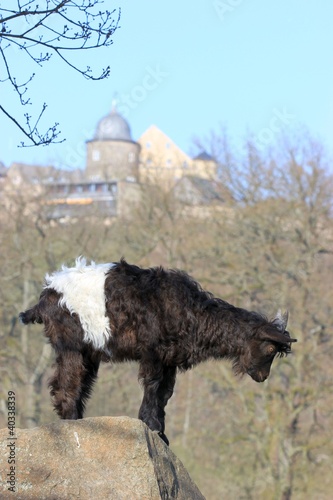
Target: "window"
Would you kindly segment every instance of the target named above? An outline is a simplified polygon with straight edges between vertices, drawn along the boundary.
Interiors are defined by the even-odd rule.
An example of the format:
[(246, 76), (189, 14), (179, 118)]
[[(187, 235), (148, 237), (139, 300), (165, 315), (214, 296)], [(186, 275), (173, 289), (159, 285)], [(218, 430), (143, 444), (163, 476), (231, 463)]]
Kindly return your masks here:
[(95, 161), (99, 161), (100, 159), (100, 151), (96, 149), (95, 148), (92, 152), (92, 160)]
[(132, 152), (131, 151), (128, 155), (128, 159), (129, 163), (133, 163), (135, 160), (135, 154)]

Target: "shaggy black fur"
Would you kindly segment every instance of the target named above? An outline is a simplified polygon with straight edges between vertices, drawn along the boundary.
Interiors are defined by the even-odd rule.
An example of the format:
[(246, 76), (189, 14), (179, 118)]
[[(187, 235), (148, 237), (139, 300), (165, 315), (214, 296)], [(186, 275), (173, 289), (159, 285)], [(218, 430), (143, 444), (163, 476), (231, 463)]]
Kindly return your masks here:
[(55, 408), (60, 417), (66, 419), (82, 418), (86, 401), (90, 395), (101, 361), (122, 362), (128, 360), (139, 361), (139, 377), (142, 381), (144, 390), (143, 400), (139, 412), (139, 417), (168, 444), (165, 434), (165, 406), (173, 393), (177, 369), (184, 371), (205, 360), (226, 358), (232, 360), (235, 374), (249, 374), (256, 382), (263, 382), (269, 375), (272, 362), (275, 356), (289, 353), (293, 341), (286, 330), (287, 316), (279, 316), (270, 322), (259, 314), (235, 307), (203, 290), (198, 283), (182, 271), (159, 268), (143, 269), (121, 260), (107, 272), (105, 283), (106, 308), (112, 333), (105, 350), (99, 351), (83, 340), (83, 332), (79, 317), (58, 305), (61, 295), (51, 289), (44, 289), (37, 305), (19, 315), (23, 323), (44, 323), (46, 336), (57, 353), (56, 370), (50, 382), (50, 386)]

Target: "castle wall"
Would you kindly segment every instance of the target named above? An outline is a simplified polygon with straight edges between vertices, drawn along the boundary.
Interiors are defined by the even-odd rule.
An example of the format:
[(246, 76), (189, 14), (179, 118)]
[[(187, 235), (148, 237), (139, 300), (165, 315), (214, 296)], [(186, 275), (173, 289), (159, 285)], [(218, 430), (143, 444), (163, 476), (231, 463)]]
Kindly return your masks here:
[(140, 146), (137, 142), (116, 140), (110, 141), (87, 141), (86, 179), (91, 180), (122, 180), (126, 179), (137, 180), (139, 175), (138, 171)]

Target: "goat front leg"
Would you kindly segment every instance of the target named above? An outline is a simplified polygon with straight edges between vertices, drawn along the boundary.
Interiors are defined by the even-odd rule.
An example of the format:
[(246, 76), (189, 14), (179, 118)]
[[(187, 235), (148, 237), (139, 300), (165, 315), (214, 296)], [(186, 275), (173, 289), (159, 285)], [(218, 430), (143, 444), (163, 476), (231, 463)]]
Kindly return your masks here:
[(163, 368), (162, 364), (156, 363), (152, 364), (150, 361), (142, 361), (140, 365), (139, 375), (139, 379), (141, 379), (144, 391), (144, 394), (138, 417), (153, 431), (162, 432), (163, 430), (159, 416), (159, 406), (158, 391), (163, 375)]
[(164, 409), (173, 392), (176, 375), (176, 369), (174, 368), (165, 367), (161, 364), (147, 365), (149, 364), (141, 363), (140, 368), (139, 377), (143, 380), (144, 396), (139, 412), (139, 419), (146, 423), (151, 430), (158, 432), (159, 436), (164, 440), (168, 446), (169, 442), (164, 432), (165, 430), (165, 413)]
[(165, 430), (165, 413), (164, 409), (167, 404), (173, 393), (176, 380), (176, 367), (163, 367), (163, 377), (159, 386), (158, 391), (158, 398), (160, 410), (162, 428), (163, 434)]
[(53, 398), (53, 404), (56, 411), (61, 419), (78, 419), (83, 417), (83, 405), (81, 404), (82, 392), (82, 382), (85, 376), (86, 370), (82, 353), (78, 351), (65, 350), (58, 353), (56, 360), (56, 369), (54, 374), (49, 383), (50, 393)]

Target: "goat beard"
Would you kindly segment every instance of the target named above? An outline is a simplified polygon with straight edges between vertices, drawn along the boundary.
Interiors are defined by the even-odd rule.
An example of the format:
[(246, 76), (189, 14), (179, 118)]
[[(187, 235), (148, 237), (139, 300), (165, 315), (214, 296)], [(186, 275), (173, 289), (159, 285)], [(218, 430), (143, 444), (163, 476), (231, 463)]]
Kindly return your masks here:
[(249, 375), (255, 382), (260, 383), (264, 382), (267, 378), (267, 376), (264, 376), (254, 368), (255, 369), (249, 369), (245, 368), (242, 365), (239, 361), (240, 360), (234, 360), (232, 368), (233, 368), (233, 372), (235, 376), (241, 379), (242, 378), (246, 375)]
[(238, 359), (237, 359), (233, 361), (232, 367), (234, 375), (239, 378), (243, 378), (248, 372), (247, 371), (242, 365)]

